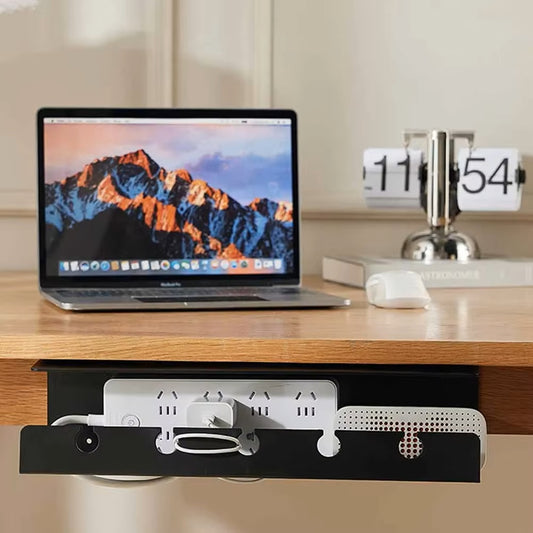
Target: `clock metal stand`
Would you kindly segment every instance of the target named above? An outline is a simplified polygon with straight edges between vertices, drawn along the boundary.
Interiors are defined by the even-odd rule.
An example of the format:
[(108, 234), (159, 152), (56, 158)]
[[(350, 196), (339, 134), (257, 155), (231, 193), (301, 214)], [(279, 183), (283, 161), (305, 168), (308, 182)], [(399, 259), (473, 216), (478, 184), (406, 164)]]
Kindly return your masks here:
[(404, 134), (404, 140), (407, 147), (413, 138), (426, 138), (428, 143), (428, 161), (420, 168), (421, 196), (421, 203), (427, 215), (428, 228), (408, 236), (403, 244), (401, 254), (403, 259), (426, 261), (442, 259), (465, 261), (480, 258), (479, 246), (474, 238), (455, 229), (453, 223), (460, 212), (457, 201), (458, 170), (454, 156), (454, 141), (459, 138), (466, 139), (472, 148), (475, 134), (469, 131), (419, 130), (406, 130)]

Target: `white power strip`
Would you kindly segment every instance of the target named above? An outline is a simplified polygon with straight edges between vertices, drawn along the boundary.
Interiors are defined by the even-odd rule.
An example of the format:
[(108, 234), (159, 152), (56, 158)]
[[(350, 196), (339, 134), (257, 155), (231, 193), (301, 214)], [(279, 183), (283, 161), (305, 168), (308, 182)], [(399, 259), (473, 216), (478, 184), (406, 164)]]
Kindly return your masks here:
[(399, 452), (408, 459), (413, 459), (421, 455), (423, 451), (423, 444), (417, 433), (434, 432), (459, 433), (471, 433), (477, 435), (480, 440), (480, 449), (481, 467), (486, 462), (487, 434), (486, 422), (482, 414), (475, 409), (463, 408), (390, 407), (374, 406), (349, 406), (339, 409), (335, 417), (334, 430), (361, 431), (397, 431), (405, 434), (398, 444)]
[(158, 450), (167, 455), (179, 449), (185, 451), (176, 441), (172, 428), (179, 427), (203, 428), (210, 427), (227, 428), (234, 427), (242, 430), (238, 438), (240, 454), (251, 455), (259, 449), (259, 441), (255, 433), (255, 429), (296, 429), (321, 430), (325, 433), (318, 443), (319, 452), (328, 456), (336, 453), (332, 422), (337, 412), (337, 388), (334, 382), (327, 380), (251, 380), (111, 379), (104, 385), (104, 414), (99, 420), (103, 426), (156, 427), (162, 428), (156, 442)]

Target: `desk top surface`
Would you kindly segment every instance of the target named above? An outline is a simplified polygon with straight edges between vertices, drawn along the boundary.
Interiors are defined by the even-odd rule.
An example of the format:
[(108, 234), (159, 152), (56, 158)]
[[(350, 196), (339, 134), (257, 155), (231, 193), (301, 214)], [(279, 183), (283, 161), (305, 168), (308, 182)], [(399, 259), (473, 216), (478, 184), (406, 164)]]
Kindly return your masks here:
[(76, 313), (63, 311), (44, 301), (38, 293), (36, 275), (27, 273), (0, 273), (0, 359), (67, 359), (230, 362), (407, 364), (467, 364), (497, 366), (533, 366), (533, 288), (471, 289), (437, 289), (430, 291), (433, 300), (428, 310), (393, 310), (377, 309), (367, 304), (364, 291), (324, 282), (317, 277), (305, 278), (305, 286), (350, 298), (353, 305), (345, 309), (164, 312)]

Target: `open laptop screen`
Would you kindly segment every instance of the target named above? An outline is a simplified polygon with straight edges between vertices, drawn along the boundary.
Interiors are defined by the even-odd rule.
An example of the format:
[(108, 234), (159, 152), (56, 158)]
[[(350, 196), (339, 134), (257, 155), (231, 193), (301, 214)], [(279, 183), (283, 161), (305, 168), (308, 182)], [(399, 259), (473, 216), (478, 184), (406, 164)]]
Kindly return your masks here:
[(262, 113), (241, 111), (214, 116), (151, 117), (147, 116), (52, 116), (42, 116), (42, 150), (41, 219), (46, 275), (61, 278), (106, 278), (110, 281), (134, 277), (261, 276), (298, 276), (295, 197), (296, 186), (295, 117), (292, 113)]

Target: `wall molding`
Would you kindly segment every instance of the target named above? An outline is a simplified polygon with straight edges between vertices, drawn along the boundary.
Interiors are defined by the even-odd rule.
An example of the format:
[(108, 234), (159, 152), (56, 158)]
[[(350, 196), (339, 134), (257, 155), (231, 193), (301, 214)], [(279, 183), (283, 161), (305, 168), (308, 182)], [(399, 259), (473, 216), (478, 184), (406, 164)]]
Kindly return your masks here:
[(177, 0), (161, 0), (147, 5), (147, 11), (152, 27), (152, 31), (147, 37), (147, 45), (148, 49), (147, 58), (147, 74), (149, 79), (158, 81), (148, 84), (148, 105), (155, 107), (172, 107), (174, 102), (174, 84), (175, 74), (174, 70), (175, 48), (174, 34), (176, 17), (178, 12)]
[(273, 103), (273, 6), (273, 0), (254, 0), (253, 9), (253, 63), (252, 82), (252, 100), (254, 107), (265, 108), (272, 107)]
[(36, 193), (34, 190), (26, 189), (5, 189), (0, 186), (0, 216), (6, 216), (5, 213), (15, 213), (19, 212), (24, 213), (36, 213)]
[(0, 218), (35, 218), (36, 220), (37, 215), (37, 211), (34, 209), (26, 209), (22, 208), (20, 209), (0, 208)]
[[(382, 221), (386, 222), (397, 221), (417, 221), (423, 223), (425, 219), (425, 214), (420, 211), (370, 209), (361, 208), (350, 210), (302, 210), (302, 220), (346, 221)], [(533, 213), (525, 211), (523, 212), (507, 212), (493, 213), (489, 212), (467, 213), (462, 213), (457, 221), (521, 223), (533, 223)]]
[[(373, 210), (361, 208), (350, 210), (303, 210), (301, 216), (302, 220), (329, 221), (375, 221), (380, 222), (409, 221), (424, 222), (424, 214), (418, 211), (396, 210)], [(533, 213), (527, 212), (496, 213), (481, 212), (479, 213), (464, 213), (460, 215), (459, 221), (506, 223), (533, 223)], [(18, 208), (4, 208), (0, 207), (0, 218), (37, 218), (37, 212), (35, 208), (26, 207)]]

